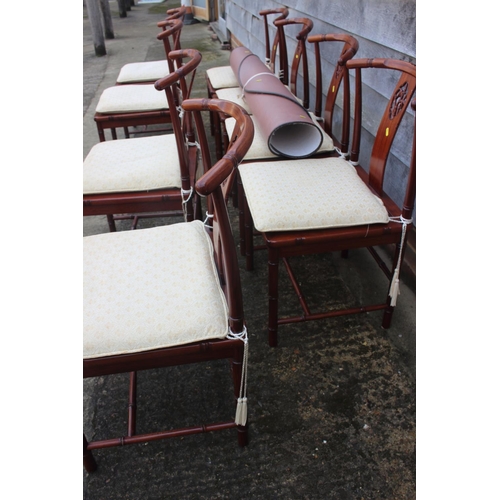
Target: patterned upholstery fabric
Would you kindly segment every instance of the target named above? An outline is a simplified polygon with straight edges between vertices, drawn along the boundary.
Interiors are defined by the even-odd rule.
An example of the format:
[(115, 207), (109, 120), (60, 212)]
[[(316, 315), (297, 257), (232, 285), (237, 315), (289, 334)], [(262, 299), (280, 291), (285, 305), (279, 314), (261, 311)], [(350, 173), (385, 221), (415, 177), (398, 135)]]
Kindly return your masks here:
[(158, 80), (166, 76), (170, 73), (167, 61), (165, 60), (158, 61), (153, 61), (133, 63), (126, 64), (121, 69), (117, 81), (118, 83), (137, 82), (149, 82)]
[(164, 92), (156, 90), (153, 84), (140, 84), (132, 85), (120, 85), (107, 88), (102, 93), (95, 111), (101, 113), (121, 113), (143, 111), (152, 111), (168, 109), (168, 104), (166, 96)]
[(244, 109), (250, 114), (252, 114), (252, 112), (243, 96), (241, 87), (237, 87), (229, 88), (224, 88), (216, 91), (217, 98), (233, 102), (239, 105)]
[(218, 67), (207, 69), (206, 73), (209, 79), (212, 86), (215, 90), (224, 88), (237, 87), (239, 86), (239, 83), (231, 67), (232, 66), (221, 66), (223, 67)]
[(243, 163), (238, 167), (256, 230), (263, 231), (273, 231), (303, 230), (389, 222), (388, 214), (381, 200), (373, 194), (357, 174), (355, 168), (346, 160), (339, 158), (287, 160), (276, 162), (254, 163)]
[(97, 143), (91, 150), (85, 159), (83, 165), (83, 194), (120, 192), (143, 191), (164, 188), (181, 188), (180, 166), (174, 134), (108, 141)]
[[(276, 154), (272, 153), (268, 147), (268, 138), (262, 134), (253, 116), (251, 117), (254, 122), (254, 138), (251, 146), (244, 158), (245, 161), (249, 160), (253, 160), (273, 158), (279, 158)], [(318, 153), (333, 151), (334, 145), (332, 138), (327, 134), (324, 131), (320, 124), (318, 124), (317, 120), (313, 113), (310, 113), (311, 118), (321, 131), (323, 136), (323, 140), (322, 144), (317, 152)], [(227, 118), (224, 122), (229, 138), (232, 134), (235, 126), (235, 119), (231, 118)]]
[(83, 316), (84, 320), (84, 359), (131, 352), (138, 352), (216, 338), (225, 338), (228, 332), (228, 316), (226, 300), (220, 287), (213, 259), (213, 247), (202, 222), (196, 221), (145, 229), (102, 234), (83, 238), (84, 272)]

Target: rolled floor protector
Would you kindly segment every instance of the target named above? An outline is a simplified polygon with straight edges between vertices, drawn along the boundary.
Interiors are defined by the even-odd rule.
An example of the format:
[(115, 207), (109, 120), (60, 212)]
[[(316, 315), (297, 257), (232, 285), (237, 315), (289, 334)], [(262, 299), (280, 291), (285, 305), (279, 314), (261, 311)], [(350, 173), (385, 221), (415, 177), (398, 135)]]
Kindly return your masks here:
[(255, 118), (257, 124), (264, 136), (268, 138), (268, 146), (271, 152), (277, 155), (289, 158), (304, 158), (312, 155), (321, 147), (323, 136), (320, 129), (311, 119), (308, 112), (297, 99), (267, 67), (258, 57), (245, 47), (238, 47), (232, 51), (230, 58), (230, 65), (238, 80), (243, 91), (243, 96)]

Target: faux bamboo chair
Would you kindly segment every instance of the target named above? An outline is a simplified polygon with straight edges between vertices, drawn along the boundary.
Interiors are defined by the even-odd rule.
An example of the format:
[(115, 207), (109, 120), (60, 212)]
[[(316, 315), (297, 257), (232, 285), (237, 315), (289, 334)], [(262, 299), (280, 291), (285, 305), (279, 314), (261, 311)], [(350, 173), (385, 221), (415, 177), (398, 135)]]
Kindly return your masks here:
[[(83, 167), (83, 216), (107, 215), (110, 231), (116, 231), (115, 219), (132, 218), (134, 229), (139, 218), (147, 216), (184, 215), (186, 222), (201, 217), (201, 209), (200, 200), (194, 189), (197, 171), (197, 146), (194, 139), (191, 117), (189, 113), (171, 113), (171, 120), (174, 133), (101, 142), (95, 145), (84, 160)], [(179, 69), (155, 83), (156, 92), (167, 102), (170, 109), (176, 109), (176, 103), (182, 103), (182, 95), (187, 95), (202, 57), (199, 51), (192, 49), (169, 52), (169, 59), (179, 64)], [(185, 64), (181, 65), (183, 58), (189, 59)], [(185, 80), (190, 76), (190, 84)]]
[[(125, 138), (129, 138), (129, 127), (137, 127), (153, 125), (164, 125), (164, 128), (156, 131), (164, 131), (171, 122), (169, 105), (162, 96), (156, 90), (153, 84), (139, 84), (115, 85), (104, 90), (99, 99), (94, 117), (97, 127), (100, 142), (105, 141), (105, 129), (111, 129), (112, 139), (117, 139), (116, 128), (124, 128)], [(184, 24), (178, 19), (173, 19), (166, 22), (165, 30), (156, 37), (165, 43), (165, 50), (167, 54), (173, 49), (180, 49), (178, 36)], [(174, 71), (175, 67), (169, 64), (170, 73)], [(143, 130), (135, 130), (135, 134), (146, 132)]]
[[(344, 158), (304, 159), (269, 163), (263, 162), (241, 163), (239, 171), (245, 196), (245, 214), (250, 220), (247, 225), (246, 250), (252, 264), (253, 226), (262, 234), (268, 253), (269, 321), (268, 326), (269, 344), (276, 347), (278, 340), (278, 326), (287, 324), (371, 311), (384, 310), (382, 327), (389, 328), (399, 292), (399, 275), (406, 244), (407, 226), (411, 224), (415, 197), (416, 164), (415, 159), (415, 137), (413, 129), (413, 144), (408, 144), (411, 158), (404, 199), (399, 206), (383, 191), (386, 168), (393, 141), (399, 126), (404, 123), (406, 128), (412, 129), (410, 114), (405, 112), (416, 89), (416, 67), (407, 61), (380, 59), (351, 59), (345, 66), (354, 71), (356, 83), (353, 139), (349, 161)], [(289, 257), (345, 250), (367, 247), (389, 279), (388, 292), (381, 303), (317, 313), (310, 310), (289, 264)], [(379, 124), (371, 153), (367, 173), (359, 164), (362, 123), (362, 89), (361, 74), (368, 71), (395, 72), (398, 80)], [(296, 317), (278, 318), (278, 267), (282, 259), (298, 295), (303, 312)], [(394, 248), (391, 268), (387, 267), (374, 247), (382, 245)]]
[[(277, 28), (272, 46), (270, 44), (268, 16), (278, 14), (277, 20), (285, 19), (289, 12), (287, 8), (265, 9), (258, 13), (264, 18), (265, 36), (265, 62), (272, 72), (277, 72), (284, 83), (288, 84), (288, 70), (285, 40), (282, 26)], [(236, 89), (236, 95), (240, 94), (241, 90), (238, 91), (240, 84), (230, 65), (225, 66), (210, 68), (206, 70), (207, 92), (209, 97), (228, 100), (235, 102), (234, 92), (225, 89)], [(222, 154), (223, 148), (227, 146), (227, 141), (224, 142), (222, 134), (221, 121), (222, 117), (214, 115), (210, 117), (211, 131), (215, 141), (216, 155), (219, 158)], [(279, 54), (279, 70), (276, 69), (276, 62), (277, 54)], [(244, 103), (238, 101), (238, 104), (243, 105), (244, 109), (248, 110)], [(226, 90), (226, 92), (221, 92), (220, 98), (216, 92)]]
[[(234, 104), (204, 99), (196, 99), (183, 102), (184, 110), (193, 112), (203, 152), (208, 151), (201, 110), (223, 111), (237, 118), (240, 133), (225, 156), (210, 169), (210, 163), (204, 163), (205, 173), (196, 184), (196, 190), (210, 201), (209, 225), (196, 221), (133, 231), (102, 234), (84, 238), (84, 349), (83, 364), (84, 378), (130, 372), (128, 426), (123, 436), (89, 442), (84, 435), (83, 457), (86, 470), (92, 472), (98, 467), (92, 451), (113, 446), (120, 446), (225, 429), (236, 428), (239, 446), (247, 445), (247, 404), (246, 393), (248, 342), (244, 319), (241, 286), (236, 253), (222, 184), (227, 177), (231, 176), (252, 140), (253, 126), (247, 114)], [(236, 412), (222, 422), (193, 425), (178, 429), (136, 434), (136, 401), (137, 371), (209, 361), (215, 359), (230, 359)], [(207, 155), (203, 154), (203, 162), (209, 162)], [(200, 417), (192, 416), (195, 423)]]
[[(172, 72), (172, 66), (169, 67), (168, 54), (170, 50), (178, 50), (181, 48), (180, 43), (180, 38), (181, 30), (175, 32), (174, 39), (174, 44), (172, 49), (168, 48), (167, 39), (163, 39), (165, 51), (165, 59), (153, 61), (136, 62), (125, 64), (120, 71), (116, 83), (117, 85), (124, 84), (153, 83), (160, 79), (165, 77)], [(169, 27), (167, 21), (178, 19), (183, 22), (187, 8), (184, 6), (167, 10), (167, 18), (156, 25), (164, 31)]]
[[(308, 37), (308, 42), (313, 44), (316, 62), (315, 69), (316, 90), (315, 111), (308, 114), (322, 131), (324, 140), (315, 156), (335, 155), (344, 157), (348, 155), (350, 128), (350, 102), (349, 81), (344, 79), (346, 62), (355, 56), (359, 47), (357, 39), (347, 34), (319, 34)], [(321, 61), (321, 51), (320, 47), (326, 43), (341, 44), (340, 54), (330, 80), (327, 86), (328, 90), (324, 110), (322, 104), (323, 71)], [(267, 138), (261, 132), (257, 123), (252, 115), (255, 129), (253, 142), (244, 158), (243, 163), (255, 161), (278, 161), (283, 160), (269, 150)], [(247, 252), (245, 243), (249, 234), (253, 234), (254, 228), (249, 226), (252, 219), (245, 214), (245, 203), (239, 207), (239, 219), (240, 251), (247, 261), (246, 265), (248, 270), (253, 269), (253, 244)], [(342, 95), (343, 99), (342, 104), (342, 118), (341, 122), (345, 124), (338, 139), (333, 133), (333, 125), (337, 100)], [(235, 123), (234, 119), (228, 117), (224, 122), (229, 138), (233, 134)], [(244, 197), (241, 182), (238, 176), (238, 191), (237, 198)], [(348, 87), (343, 93), (339, 92), (343, 85)]]

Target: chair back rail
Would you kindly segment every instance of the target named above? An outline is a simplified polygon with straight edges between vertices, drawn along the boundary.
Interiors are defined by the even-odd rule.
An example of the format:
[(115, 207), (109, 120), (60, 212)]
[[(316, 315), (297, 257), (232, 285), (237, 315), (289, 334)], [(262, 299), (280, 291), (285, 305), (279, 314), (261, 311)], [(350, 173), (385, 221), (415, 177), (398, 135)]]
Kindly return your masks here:
[(163, 29), (157, 36), (158, 40), (162, 41), (169, 68), (170, 73), (174, 72), (176, 68), (173, 61), (167, 55), (173, 50), (181, 50), (180, 40), (180, 36), (183, 26), (182, 20), (177, 18), (172, 19), (168, 19), (162, 22)]
[[(171, 51), (168, 58), (176, 61), (180, 61), (185, 58), (190, 58), (190, 60), (168, 75), (154, 84), (156, 89), (160, 91), (164, 91), (171, 111), (171, 120), (176, 142), (181, 174), (182, 189), (187, 192), (191, 189), (192, 185), (193, 174), (190, 168), (191, 164), (189, 157), (189, 147), (185, 142), (194, 139), (192, 127), (191, 117), (188, 113), (184, 114), (182, 120), (180, 115), (177, 111), (177, 105), (182, 102), (184, 96), (189, 97), (189, 88), (185, 81), (186, 76), (190, 75), (193, 79), (197, 68), (201, 61), (202, 57), (200, 52), (194, 49), (183, 49), (185, 50)], [(192, 203), (186, 203), (186, 207), (187, 211), (186, 216), (187, 220), (193, 220)], [(178, 91), (180, 87), (181, 95)]]
[[(270, 46), (269, 29), (267, 18), (268, 15), (277, 14), (281, 14), (274, 20), (281, 20), (287, 18), (289, 12), (287, 8), (278, 8), (274, 9), (268, 9), (260, 11), (259, 14), (264, 17), (265, 33), (265, 55), (266, 61), (270, 66), (271, 71), (275, 73), (275, 64), (277, 52), (279, 47), (283, 46), (284, 39), (283, 34), (283, 29), (278, 27), (275, 36), (272, 47)], [(280, 49), (280, 70), (287, 72), (286, 77), (288, 80), (288, 76), (286, 60), (286, 51), (284, 55)]]
[[(352, 59), (346, 63), (347, 70), (354, 69), (355, 73), (355, 97), (354, 126), (351, 153), (351, 160), (356, 163), (359, 158), (361, 135), (362, 113), (362, 69), (373, 68), (382, 68), (395, 70), (402, 73), (387, 104), (376, 134), (369, 165), (369, 185), (377, 194), (382, 195), (384, 176), (388, 158), (397, 130), (406, 111), (411, 102), (416, 89), (416, 66), (409, 62), (399, 60), (379, 58), (372, 59), (365, 58), (363, 59)], [(414, 181), (415, 177), (415, 147), (412, 147), (410, 177), (408, 181), (405, 198), (406, 211), (413, 209), (415, 193)]]
[[(333, 137), (333, 122), (334, 110), (337, 97), (342, 84), (344, 85), (343, 104), (342, 134), (340, 142), (341, 153), (348, 154), (350, 131), (350, 99), (349, 78), (344, 78), (346, 74), (346, 62), (355, 56), (359, 48), (359, 42), (353, 36), (346, 34), (320, 34), (308, 36), (308, 42), (314, 44), (316, 75), (316, 88), (315, 115), (319, 117), (323, 115), (324, 121), (324, 129), (329, 135)], [(323, 74), (322, 69), (320, 44), (324, 42), (343, 42), (344, 45), (334, 70), (332, 76), (326, 95), (324, 114), (322, 108), (323, 91), (322, 78)]]
[[(304, 108), (309, 109), (309, 77), (306, 44), (307, 35), (313, 30), (313, 22), (307, 18), (288, 18), (281, 20), (275, 20), (274, 23), (277, 27), (282, 27), (294, 24), (304, 25), (300, 32), (296, 35), (297, 43), (291, 63), (291, 72), (289, 84), (291, 92), (295, 95), (297, 95), (297, 83), (300, 67), (302, 64), (303, 88), (303, 95), (302, 99)], [(284, 40), (284, 47), (286, 46), (286, 42)]]
[[(209, 213), (213, 214), (211, 221), (211, 232), (216, 260), (223, 288), (228, 303), (231, 328), (233, 332), (241, 332), (243, 328), (243, 304), (237, 254), (227, 210), (227, 189), (233, 184), (228, 180), (236, 174), (237, 168), (253, 141), (254, 129), (253, 123), (249, 115), (238, 105), (228, 101), (213, 99), (190, 99), (183, 102), (182, 108), (193, 113), (198, 139), (201, 150), (204, 173), (195, 186), (198, 193), (202, 196), (210, 196)], [(237, 124), (237, 131), (233, 136), (226, 153), (212, 168), (208, 144), (201, 111), (221, 113), (234, 118)]]

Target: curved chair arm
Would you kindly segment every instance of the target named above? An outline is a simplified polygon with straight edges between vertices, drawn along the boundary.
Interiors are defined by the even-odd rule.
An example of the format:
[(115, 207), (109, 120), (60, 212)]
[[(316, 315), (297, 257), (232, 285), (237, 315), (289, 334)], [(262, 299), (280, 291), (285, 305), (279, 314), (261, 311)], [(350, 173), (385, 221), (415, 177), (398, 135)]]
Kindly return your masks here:
[(245, 110), (238, 105), (228, 101), (216, 99), (190, 99), (183, 102), (182, 106), (185, 111), (201, 111), (205, 110), (218, 113), (222, 113), (235, 118), (238, 129), (238, 133), (233, 134), (233, 139), (229, 145), (227, 152), (224, 156), (197, 181), (195, 188), (200, 195), (205, 196), (211, 193), (235, 170), (246, 154), (253, 141), (254, 131), (253, 121)]
[[(164, 25), (162, 27), (165, 29), (157, 35), (157, 40), (162, 40), (168, 37), (172, 36), (182, 29), (184, 23), (179, 19), (171, 19), (163, 21)], [(168, 30), (167, 27), (171, 27)]]
[(155, 88), (160, 91), (162, 90), (183, 78), (195, 69), (199, 64), (202, 58), (201, 53), (195, 49), (181, 49), (183, 50), (171, 51), (168, 57), (174, 60), (179, 60), (185, 57), (189, 57), (192, 59), (181, 66), (172, 73), (154, 83)]
[(296, 35), (297, 40), (305, 40), (305, 38), (312, 30), (314, 25), (311, 19), (305, 18), (290, 18), (288, 19), (276, 19), (274, 22), (275, 26), (284, 26), (292, 24), (303, 24), (304, 26), (302, 30)]
[(288, 16), (289, 12), (287, 8), (277, 8), (275, 9), (266, 9), (259, 12), (259, 15), (266, 17), (267, 15), (274, 14), (282, 14), (276, 19), (284, 19)]

